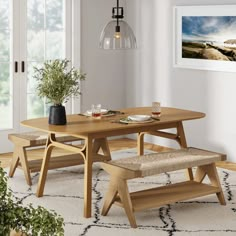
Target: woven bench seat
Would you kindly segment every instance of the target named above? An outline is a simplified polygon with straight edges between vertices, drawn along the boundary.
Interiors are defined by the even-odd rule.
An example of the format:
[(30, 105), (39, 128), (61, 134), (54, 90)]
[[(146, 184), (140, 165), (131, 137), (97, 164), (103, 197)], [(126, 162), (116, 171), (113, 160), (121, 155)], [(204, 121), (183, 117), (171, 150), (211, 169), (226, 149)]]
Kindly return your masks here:
[(119, 160), (110, 161), (109, 164), (124, 168), (139, 173), (142, 177), (149, 176), (166, 172), (174, 171), (182, 169), (185, 169), (197, 166), (205, 165), (209, 164), (213, 162), (225, 160), (227, 158), (223, 155), (219, 155), (218, 153), (211, 152), (204, 150), (193, 148), (188, 148), (186, 149), (182, 149), (169, 152), (166, 152), (150, 154), (140, 156), (136, 156), (128, 158), (119, 159)]
[[(225, 201), (224, 197), (215, 165), (215, 161), (221, 161), (226, 160), (226, 155), (209, 151), (193, 148), (188, 148), (184, 149), (176, 150), (171, 151), (137, 156), (110, 161), (105, 163), (100, 163), (103, 169), (110, 174), (110, 182), (108, 191), (105, 197), (104, 204), (102, 211), (102, 215), (106, 216), (113, 203), (124, 208), (129, 220), (131, 227), (137, 227), (136, 221), (133, 213), (144, 209), (158, 207), (163, 205), (194, 198), (211, 194), (216, 194), (220, 203), (225, 206)], [(197, 167), (194, 178), (194, 180), (190, 180), (178, 183), (152, 189), (148, 189), (136, 192), (129, 193), (128, 189), (127, 180), (130, 179), (144, 177), (193, 167)], [(207, 184), (202, 182), (207, 175), (211, 183)]]
[[(17, 142), (16, 141), (23, 143), (26, 146), (32, 147), (45, 145), (47, 140), (48, 134), (44, 132), (38, 131), (35, 131), (31, 132), (19, 133), (9, 134), (8, 138), (13, 142)], [(68, 142), (80, 140), (79, 138), (62, 134), (58, 134), (56, 138), (58, 140), (56, 141), (64, 142)]]
[[(42, 160), (37, 160), (29, 161), (27, 155), (28, 149), (41, 146), (45, 146), (47, 141), (48, 134), (44, 132), (38, 131), (31, 131), (33, 132), (16, 133), (8, 135), (8, 139), (12, 141), (14, 145), (14, 150), (9, 172), (9, 177), (13, 177), (17, 167), (21, 167), (23, 169), (27, 184), (32, 185), (30, 173), (40, 170)], [(78, 155), (74, 154), (69, 154), (67, 155), (63, 155), (63, 157), (57, 157), (57, 160), (52, 160), (49, 167), (50, 169), (63, 167), (75, 165), (83, 163), (83, 158), (78, 159)], [(58, 134), (56, 137), (56, 140), (63, 143), (77, 141), (82, 140), (77, 137), (70, 136), (62, 134)]]

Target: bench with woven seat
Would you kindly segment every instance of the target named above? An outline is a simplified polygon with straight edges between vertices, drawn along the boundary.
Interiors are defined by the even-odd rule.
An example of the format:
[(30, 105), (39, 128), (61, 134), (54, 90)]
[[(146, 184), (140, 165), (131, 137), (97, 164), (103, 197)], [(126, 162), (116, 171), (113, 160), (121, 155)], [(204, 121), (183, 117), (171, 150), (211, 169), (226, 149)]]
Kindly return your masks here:
[[(16, 168), (19, 167), (23, 169), (26, 181), (29, 185), (33, 185), (32, 184), (30, 173), (39, 171), (41, 167), (42, 159), (34, 160), (28, 160), (27, 154), (27, 150), (34, 147), (45, 146), (47, 141), (48, 134), (44, 132), (38, 131), (34, 131), (30, 132), (12, 134), (9, 134), (8, 138), (13, 142), (14, 146), (14, 150), (9, 172), (9, 176), (13, 178)], [(49, 168), (50, 169), (76, 165), (84, 163), (83, 158), (79, 158), (77, 154), (67, 154), (65, 155), (52, 157), (50, 161)], [(62, 142), (69, 142), (77, 141), (82, 140), (76, 137), (61, 134), (56, 137), (57, 141)]]
[[(185, 149), (176, 150), (165, 152), (157, 153), (114, 160), (104, 163), (100, 163), (103, 169), (110, 174), (110, 181), (108, 191), (105, 196), (104, 205), (102, 211), (102, 215), (106, 216), (113, 203), (124, 208), (129, 220), (131, 227), (137, 227), (134, 212), (145, 209), (159, 207), (163, 205), (212, 194), (216, 194), (221, 205), (226, 205), (215, 165), (215, 161), (221, 161), (226, 159), (226, 155), (194, 148), (187, 148)], [(197, 167), (195, 174), (194, 179), (161, 187), (143, 190), (137, 192), (129, 193), (128, 189), (127, 180), (137, 178), (154, 175), (167, 172), (179, 170), (193, 167)], [(205, 176), (209, 176), (210, 184), (203, 183)]]

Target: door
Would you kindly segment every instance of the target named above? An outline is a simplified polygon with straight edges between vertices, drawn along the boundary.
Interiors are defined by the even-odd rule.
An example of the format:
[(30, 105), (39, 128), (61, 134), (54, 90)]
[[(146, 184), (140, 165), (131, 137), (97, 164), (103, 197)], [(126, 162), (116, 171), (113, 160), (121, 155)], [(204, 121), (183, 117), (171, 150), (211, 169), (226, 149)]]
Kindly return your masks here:
[[(16, 46), (17, 40), (13, 40), (15, 32), (17, 31), (17, 27), (13, 24), (19, 23), (19, 15), (15, 14), (18, 3), (13, 6), (13, 0), (0, 0), (0, 148), (1, 152), (8, 151), (9, 145), (7, 138), (8, 133), (15, 130), (19, 130), (19, 122), (17, 125), (17, 120), (19, 121), (20, 113), (19, 103), (19, 87), (20, 83), (17, 77), (19, 66), (17, 61), (19, 58), (19, 51)], [(15, 18), (13, 22), (13, 14)]]
[[(72, 26), (73, 19), (73, 15), (78, 15), (79, 11), (79, 5), (70, 0), (0, 0), (0, 153), (12, 151), (12, 145), (8, 140), (8, 134), (26, 130), (20, 126), (20, 121), (27, 119), (45, 116), (48, 115), (48, 104), (37, 96), (36, 87), (36, 82), (34, 78), (34, 67), (38, 67), (42, 66), (44, 61), (49, 60), (66, 58), (72, 61), (73, 65), (79, 63), (73, 61), (72, 54), (72, 45), (74, 45), (72, 38), (73, 27), (78, 28), (75, 21)], [(69, 102), (66, 107), (68, 113), (73, 112), (72, 102)], [(78, 103), (74, 105), (78, 108)], [(78, 55), (73, 56), (78, 58)]]

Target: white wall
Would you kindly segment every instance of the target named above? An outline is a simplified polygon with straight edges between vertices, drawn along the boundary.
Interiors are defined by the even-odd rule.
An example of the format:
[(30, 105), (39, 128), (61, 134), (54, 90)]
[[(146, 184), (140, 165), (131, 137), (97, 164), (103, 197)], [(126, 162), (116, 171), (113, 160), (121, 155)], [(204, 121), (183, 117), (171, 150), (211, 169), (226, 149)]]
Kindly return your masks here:
[[(127, 3), (127, 20), (134, 30), (137, 36), (138, 50), (129, 52), (126, 58), (125, 76), (127, 98), (126, 103), (127, 106), (136, 106), (151, 105), (151, 101), (160, 101), (165, 106), (172, 106), (180, 108), (206, 112), (206, 118), (200, 120), (190, 121), (184, 123), (185, 130), (189, 146), (193, 146), (210, 149), (227, 153), (228, 160), (236, 162), (236, 77), (236, 73), (231, 73), (184, 69), (179, 69), (173, 68), (173, 26), (172, 22), (173, 18), (173, 6), (178, 5), (209, 5), (236, 4), (235, 0), (178, 0), (129, 0)], [(155, 138), (153, 142), (169, 145), (169, 142)]]
[(83, 71), (87, 73), (87, 79), (83, 86), (82, 106), (82, 111), (89, 109), (92, 103), (101, 103), (103, 107), (114, 109), (118, 109), (124, 107), (126, 98), (125, 96), (124, 56), (125, 51), (116, 51), (99, 49), (99, 42), (100, 34), (104, 26), (111, 20), (112, 8), (116, 3), (116, 1), (106, 0), (81, 0), (81, 67)]

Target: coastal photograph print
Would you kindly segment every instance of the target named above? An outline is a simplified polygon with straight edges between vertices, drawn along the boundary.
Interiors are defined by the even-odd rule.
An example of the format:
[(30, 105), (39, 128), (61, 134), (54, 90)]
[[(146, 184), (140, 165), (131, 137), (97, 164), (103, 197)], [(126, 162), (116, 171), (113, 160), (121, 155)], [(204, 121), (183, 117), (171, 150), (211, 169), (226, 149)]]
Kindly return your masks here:
[(175, 57), (174, 66), (187, 68), (235, 72), (236, 70), (236, 5), (228, 5), (224, 6), (185, 6), (175, 7), (174, 12), (174, 23), (175, 29), (174, 36), (174, 51)]

